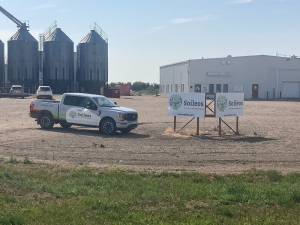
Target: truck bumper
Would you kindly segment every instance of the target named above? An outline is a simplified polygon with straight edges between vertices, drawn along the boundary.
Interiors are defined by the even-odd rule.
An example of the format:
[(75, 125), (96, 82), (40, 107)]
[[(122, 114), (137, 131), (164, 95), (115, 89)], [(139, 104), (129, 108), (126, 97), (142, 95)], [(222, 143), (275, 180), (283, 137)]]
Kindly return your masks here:
[(134, 122), (117, 122), (116, 124), (116, 128), (119, 129), (134, 129), (138, 126), (138, 122), (136, 121)]

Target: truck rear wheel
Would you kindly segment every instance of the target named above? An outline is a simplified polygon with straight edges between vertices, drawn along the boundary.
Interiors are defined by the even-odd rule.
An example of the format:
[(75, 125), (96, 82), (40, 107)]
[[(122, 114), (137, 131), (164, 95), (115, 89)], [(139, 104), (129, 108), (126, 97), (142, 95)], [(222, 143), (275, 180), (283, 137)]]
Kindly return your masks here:
[(116, 125), (114, 120), (112, 119), (107, 118), (102, 121), (101, 122), (99, 128), (100, 132), (107, 135), (111, 135), (115, 133), (116, 131)]
[(52, 115), (47, 113), (48, 114), (42, 114), (39, 119), (39, 123), (41, 127), (41, 128), (46, 129), (51, 129), (54, 125), (54, 121)]

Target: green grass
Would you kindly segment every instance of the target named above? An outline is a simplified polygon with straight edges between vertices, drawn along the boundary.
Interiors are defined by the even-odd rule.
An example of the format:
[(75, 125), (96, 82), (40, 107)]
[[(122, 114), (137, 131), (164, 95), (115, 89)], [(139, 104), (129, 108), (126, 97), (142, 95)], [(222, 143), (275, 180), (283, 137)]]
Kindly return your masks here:
[(179, 171), (174, 173), (164, 171), (160, 173), (153, 173), (145, 171), (125, 171), (118, 167), (108, 170), (98, 170), (86, 167), (79, 169), (40, 164), (19, 162), (9, 163), (3, 160), (0, 164), (0, 224), (299, 224), (300, 206), (300, 174), (294, 173), (287, 175), (283, 175), (276, 171), (248, 171), (241, 174), (229, 174), (224, 176), (213, 174), (202, 174), (194, 172)]

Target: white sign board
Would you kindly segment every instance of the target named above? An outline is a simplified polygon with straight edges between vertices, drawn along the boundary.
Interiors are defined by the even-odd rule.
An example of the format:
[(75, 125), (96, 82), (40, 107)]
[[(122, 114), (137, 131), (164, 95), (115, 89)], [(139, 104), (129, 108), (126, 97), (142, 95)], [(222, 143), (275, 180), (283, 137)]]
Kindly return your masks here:
[(230, 117), (243, 116), (244, 106), (244, 93), (216, 93), (215, 111), (216, 115), (215, 116), (216, 118), (225, 117)]
[(197, 117), (204, 118), (205, 116), (205, 93), (169, 93), (169, 98), (168, 115), (175, 116), (193, 117)]

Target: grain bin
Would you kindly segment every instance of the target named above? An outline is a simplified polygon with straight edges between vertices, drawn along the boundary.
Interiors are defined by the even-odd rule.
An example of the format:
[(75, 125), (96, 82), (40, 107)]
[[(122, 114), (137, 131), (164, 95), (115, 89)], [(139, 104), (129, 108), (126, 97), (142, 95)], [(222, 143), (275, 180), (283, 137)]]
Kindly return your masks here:
[(38, 57), (38, 43), (36, 39), (29, 33), (26, 27), (21, 27), (8, 41), (8, 80), (13, 84), (17, 84), (25, 86), (30, 88), (31, 92), (35, 91), (37, 87), (39, 78), (38, 75), (39, 58)]
[(77, 80), (79, 84), (84, 90), (84, 92), (96, 94), (104, 94), (104, 90), (108, 77), (108, 46), (107, 35), (99, 28), (98, 30), (92, 29), (90, 33), (86, 35), (78, 45), (77, 48)]
[(51, 87), (54, 93), (61, 93), (68, 92), (70, 89), (71, 83), (74, 79), (74, 43), (60, 28), (56, 28), (44, 41), (44, 70), (43, 75), (44, 85), (52, 86)]
[(0, 87), (3, 86), (4, 86), (4, 81), (5, 77), (4, 79), (5, 74), (3, 73), (5, 73), (4, 68), (5, 70), (4, 55), (4, 44), (0, 39)]

